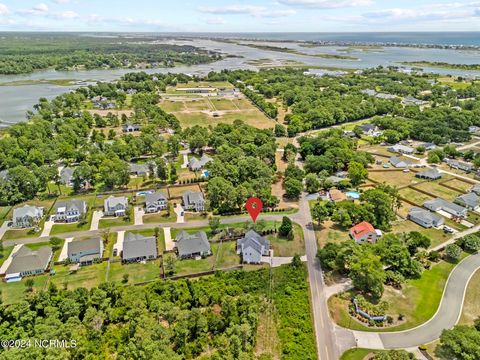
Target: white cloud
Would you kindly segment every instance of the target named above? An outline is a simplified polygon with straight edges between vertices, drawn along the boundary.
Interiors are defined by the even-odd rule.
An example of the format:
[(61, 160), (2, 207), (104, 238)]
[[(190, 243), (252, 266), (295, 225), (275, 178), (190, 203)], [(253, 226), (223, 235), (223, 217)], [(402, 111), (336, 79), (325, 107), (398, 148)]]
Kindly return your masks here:
[(304, 7), (313, 8), (344, 8), (351, 7), (367, 6), (375, 4), (373, 0), (278, 0), (279, 3), (284, 5)]
[(218, 17), (214, 17), (216, 18), (209, 18), (205, 20), (206, 23), (210, 25), (222, 25), (226, 23), (226, 21), (222, 18)]
[(0, 15), (5, 15), (9, 13), (8, 7), (2, 3), (0, 3)]
[(71, 2), (71, 0), (54, 0), (52, 1), (58, 4), (67, 4)]
[(29, 9), (22, 9), (17, 12), (21, 14), (38, 15), (45, 15), (47, 14), (49, 10), (48, 6), (44, 3), (40, 3)]
[(78, 18), (79, 16), (79, 14), (73, 11), (64, 11), (62, 12), (54, 13), (50, 15), (52, 17), (62, 19), (71, 19)]
[(198, 8), (199, 11), (205, 13), (223, 15), (250, 15), (256, 17), (267, 17), (271, 18), (280, 17), (285, 17), (293, 15), (297, 12), (291, 9), (283, 10), (271, 10), (267, 8), (262, 6), (246, 5), (227, 5), (229, 6), (217, 7), (208, 7), (202, 6)]

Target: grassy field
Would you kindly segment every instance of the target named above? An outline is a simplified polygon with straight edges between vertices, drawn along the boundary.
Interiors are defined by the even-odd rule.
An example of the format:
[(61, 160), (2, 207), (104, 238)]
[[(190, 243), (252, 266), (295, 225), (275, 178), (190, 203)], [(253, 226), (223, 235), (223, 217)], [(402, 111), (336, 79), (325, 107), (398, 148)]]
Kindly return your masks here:
[(165, 100), (161, 102), (161, 107), (164, 111), (169, 112), (178, 112), (186, 110), (186, 108), (183, 101), (175, 101), (169, 100)]
[(427, 182), (416, 185), (416, 187), (433, 195), (437, 197), (441, 197), (445, 199), (446, 200), (452, 201), (458, 196), (462, 194), (460, 193), (455, 191), (447, 188), (441, 185), (437, 181), (433, 181), (431, 182)]
[(451, 186), (460, 190), (467, 192), (472, 188), (472, 184), (466, 182), (461, 180), (461, 179), (454, 178), (445, 183), (445, 185)]
[(73, 289), (82, 287), (90, 289), (106, 281), (106, 272), (107, 262), (103, 262), (97, 264), (81, 267), (76, 271), (71, 273), (69, 269), (70, 265), (60, 266), (55, 267), (56, 274), (52, 276), (50, 281), (61, 288)]
[(199, 192), (200, 188), (198, 184), (192, 184), (192, 185), (180, 187), (173, 187), (169, 189), (170, 197), (171, 199), (176, 198), (181, 198), (184, 193), (190, 191), (195, 192)]
[(381, 354), (390, 352), (387, 350), (377, 350), (361, 348), (355, 348), (347, 351), (343, 353), (340, 359), (341, 360), (358, 360), (371, 359), (370, 355), (371, 356), (375, 354)]
[[(4, 304), (10, 304), (18, 302), (24, 298), (26, 289), (26, 284), (25, 280), (11, 283), (0, 282), (1, 298)], [(41, 290), (45, 287), (49, 275), (41, 275), (32, 277), (31, 277), (34, 281), (33, 291), (37, 292)]]
[(0, 206), (0, 220), (2, 220), (6, 218), (8, 213), (10, 212), (11, 208), (10, 206)]
[(235, 112), (221, 113), (218, 117), (214, 117), (208, 114), (201, 112), (179, 113), (175, 113), (182, 127), (192, 127), (196, 125), (201, 126), (215, 126), (222, 123), (232, 124), (236, 120), (241, 120), (248, 125), (258, 128), (263, 129), (273, 128), (275, 124), (275, 121), (267, 118), (263, 113), (255, 109), (250, 110), (246, 110), (239, 112)]
[(403, 171), (389, 170), (390, 171), (370, 172), (369, 174), (369, 178), (380, 183), (385, 183), (399, 187), (409, 185), (417, 182), (413, 172), (404, 173)]
[(305, 248), (304, 237), (303, 232), (301, 228), (298, 224), (294, 224), (294, 240), (289, 240), (280, 236), (278, 233), (267, 236), (267, 239), (270, 240), (270, 243), (274, 251), (274, 256), (287, 256), (285, 257), (296, 255), (305, 255)]
[(405, 188), (400, 190), (399, 189), (399, 194), (403, 197), (415, 203), (420, 206), (424, 206), (423, 205), (426, 201), (434, 199), (434, 198), (428, 195), (422, 193), (414, 189), (410, 188)]
[(471, 325), (475, 322), (474, 321), (480, 317), (480, 302), (478, 299), (480, 292), (480, 270), (477, 270), (470, 280), (467, 289), (465, 297), (464, 304), (461, 317), (459, 322), (462, 324)]
[[(382, 299), (388, 302), (390, 306), (387, 313), (395, 318), (399, 314), (403, 314), (406, 320), (402, 324), (388, 328), (370, 328), (352, 319), (348, 313), (348, 300), (352, 295), (347, 293), (331, 297), (328, 301), (331, 316), (339, 325), (356, 330), (389, 332), (409, 329), (424, 323), (434, 315), (439, 305), (443, 292), (444, 287), (450, 273), (457, 264), (444, 261), (441, 261), (429, 270), (424, 271), (420, 279), (409, 280), (405, 283), (401, 292), (395, 290), (390, 287), (386, 287)], [(463, 257), (467, 256), (464, 252)]]
[(140, 263), (135, 263), (122, 265), (122, 263), (120, 262), (111, 263), (108, 277), (108, 281), (117, 282), (122, 282), (124, 274), (128, 274), (129, 276), (128, 283), (131, 284), (144, 282), (154, 280), (160, 278), (160, 264), (161, 260), (158, 259), (153, 261), (148, 261), (144, 264)]

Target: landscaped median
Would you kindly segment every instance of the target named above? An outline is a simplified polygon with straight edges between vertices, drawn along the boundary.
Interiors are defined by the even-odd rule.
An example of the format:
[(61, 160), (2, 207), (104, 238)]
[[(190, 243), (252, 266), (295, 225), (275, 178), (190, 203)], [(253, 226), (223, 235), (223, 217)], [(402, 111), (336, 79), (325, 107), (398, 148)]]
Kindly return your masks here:
[[(358, 294), (353, 290), (332, 296), (328, 300), (331, 318), (339, 325), (343, 327), (355, 330), (371, 332), (391, 332), (411, 329), (424, 323), (434, 316), (439, 306), (447, 280), (451, 272), (459, 263), (445, 261), (441, 261), (423, 272), (421, 278), (417, 279), (407, 280), (400, 291), (391, 287), (386, 287), (383, 295), (380, 301), (385, 301), (388, 305), (386, 315), (391, 316), (394, 322), (398, 322), (398, 325), (379, 327), (370, 327), (365, 325), (351, 316), (348, 311), (351, 299)], [(462, 253), (462, 259), (468, 256), (466, 253)]]

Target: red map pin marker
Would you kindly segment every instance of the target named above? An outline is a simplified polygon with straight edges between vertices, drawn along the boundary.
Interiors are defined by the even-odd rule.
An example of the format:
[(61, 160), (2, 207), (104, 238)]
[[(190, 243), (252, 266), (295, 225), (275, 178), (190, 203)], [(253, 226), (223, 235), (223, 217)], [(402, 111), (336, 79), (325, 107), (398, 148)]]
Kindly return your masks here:
[(255, 197), (250, 197), (252, 198), (248, 199), (245, 206), (251, 217), (254, 223), (256, 220), (263, 208), (263, 204), (261, 200), (259, 198)]

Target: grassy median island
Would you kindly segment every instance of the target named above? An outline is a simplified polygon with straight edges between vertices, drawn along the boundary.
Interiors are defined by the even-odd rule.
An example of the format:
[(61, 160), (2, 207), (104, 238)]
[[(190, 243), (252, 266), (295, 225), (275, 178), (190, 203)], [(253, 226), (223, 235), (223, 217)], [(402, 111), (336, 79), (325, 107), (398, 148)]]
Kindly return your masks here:
[[(436, 312), (439, 306), (447, 280), (451, 272), (458, 264), (446, 261), (442, 261), (432, 266), (430, 270), (425, 270), (420, 279), (407, 280), (400, 291), (389, 287), (385, 287), (385, 291), (381, 299), (390, 305), (386, 313), (396, 319), (400, 314), (404, 316), (404, 320), (400, 325), (396, 326), (381, 328), (382, 327), (368, 327), (357, 321), (350, 316), (348, 312), (348, 307), (351, 299), (356, 293), (351, 291), (335, 295), (328, 299), (328, 303), (331, 315), (337, 324), (343, 327), (357, 330), (375, 332), (389, 332), (405, 330), (421, 325), (430, 319)], [(466, 257), (467, 253), (463, 253), (462, 259)]]

